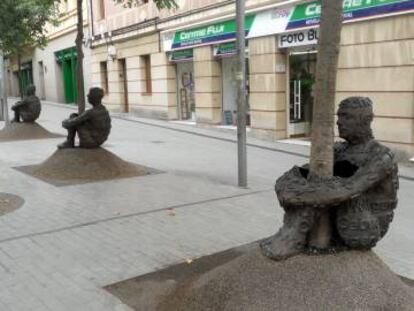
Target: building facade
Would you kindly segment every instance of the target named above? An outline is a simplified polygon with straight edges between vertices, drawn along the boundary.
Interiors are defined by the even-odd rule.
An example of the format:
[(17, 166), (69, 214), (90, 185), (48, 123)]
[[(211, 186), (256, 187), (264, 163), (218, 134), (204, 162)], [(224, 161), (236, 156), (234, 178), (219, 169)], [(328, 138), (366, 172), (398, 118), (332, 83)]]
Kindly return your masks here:
[[(75, 46), (77, 19), (77, 7), (76, 0), (65, 0), (60, 2), (59, 9), (60, 14), (58, 26), (47, 25), (48, 37), (48, 44), (44, 49), (36, 48), (26, 53), (22, 58), (22, 80), (23, 90), (30, 83), (34, 83), (36, 87), (38, 96), (42, 99), (50, 101), (70, 104), (74, 104), (77, 98), (77, 94), (76, 83), (77, 85), (76, 73), (77, 55)], [(19, 97), (19, 92), (18, 67), (16, 58), (10, 57), (8, 64), (8, 92), (9, 96)], [(91, 49), (85, 48), (84, 70), (85, 78), (85, 89), (89, 88), (91, 80), (90, 61)], [(88, 15), (87, 4), (85, 4), (84, 11), (84, 28), (87, 39), (90, 33), (88, 25)]]
[[(178, 0), (179, 9), (158, 11), (152, 1), (142, 1), (137, 7), (125, 8), (111, 0), (86, 0), (85, 5), (85, 27), (87, 47), (85, 51), (85, 88), (100, 86), (105, 90), (104, 102), (111, 111), (129, 113), (144, 117), (189, 121), (201, 125), (234, 125), (236, 112), (235, 0)], [(317, 51), (318, 28), (321, 8), (319, 1), (293, 0), (246, 0), (246, 50), (249, 135), (270, 140), (309, 137), (312, 125), (313, 89)], [(344, 24), (342, 32), (337, 80), (336, 103), (349, 96), (368, 96), (373, 100), (375, 117), (373, 125), (376, 139), (413, 157), (414, 148), (414, 0), (344, 0)], [(71, 103), (76, 99), (75, 67), (76, 63), (75, 39), (76, 35), (76, 0), (62, 1), (62, 14), (60, 27), (51, 28), (49, 44), (45, 50), (36, 49), (24, 58), (22, 67), (26, 83), (32, 79), (37, 87), (40, 97), (52, 101)], [(16, 66), (12, 61), (9, 66), (9, 94), (17, 95)]]
[[(92, 64), (92, 81), (106, 90), (105, 102), (113, 111), (134, 113), (140, 116), (193, 121), (198, 124), (227, 125), (235, 124), (236, 97), (235, 88), (236, 78), (234, 1), (178, 1), (179, 10), (158, 12), (153, 3), (149, 1), (131, 9), (114, 5), (112, 0), (102, 0), (91, 3), (93, 32)], [(274, 1), (248, 0), (246, 18), (248, 83), (249, 120), (251, 135), (271, 140), (307, 137), (310, 133), (312, 122), (313, 87), (317, 57), (317, 45), (320, 4), (315, 1)], [(377, 139), (395, 148), (414, 155), (414, 0), (345, 0), (344, 5), (344, 22), (340, 50), (336, 103), (348, 96), (368, 96), (374, 101), (375, 119), (373, 125)]]

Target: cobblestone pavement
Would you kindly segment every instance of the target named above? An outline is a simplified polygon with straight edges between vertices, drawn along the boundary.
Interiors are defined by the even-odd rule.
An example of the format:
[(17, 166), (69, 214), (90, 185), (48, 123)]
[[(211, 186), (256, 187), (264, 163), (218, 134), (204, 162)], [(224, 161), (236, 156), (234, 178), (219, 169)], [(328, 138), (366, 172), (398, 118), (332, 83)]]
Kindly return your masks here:
[[(281, 223), (282, 211), (277, 207), (273, 187), (275, 178), (293, 165), (305, 163), (307, 151), (305, 147), (249, 140), (249, 189), (236, 188), (237, 168), (235, 133), (196, 128), (169, 122), (139, 119), (119, 115), (113, 121), (113, 133), (104, 147), (126, 160), (160, 170), (163, 174), (63, 187), (56, 187), (19, 172), (14, 167), (38, 164), (51, 155), (61, 139), (53, 139), (0, 143), (0, 191), (19, 195), (25, 199), (25, 206), (14, 212), (0, 217), (0, 310), (12, 311), (27, 310), (35, 311), (52, 310), (84, 311), (129, 310), (129, 308), (101, 288), (106, 285), (150, 272), (185, 260), (217, 252), (262, 238), (273, 234)], [(401, 179), (400, 203), (396, 217), (388, 236), (376, 248), (377, 253), (399, 274), (414, 279), (414, 227), (413, 194), (414, 179)], [(64, 134), (59, 122), (71, 112), (70, 108), (44, 103), (40, 124), (50, 131)], [(408, 168), (404, 172), (411, 175), (412, 169)]]

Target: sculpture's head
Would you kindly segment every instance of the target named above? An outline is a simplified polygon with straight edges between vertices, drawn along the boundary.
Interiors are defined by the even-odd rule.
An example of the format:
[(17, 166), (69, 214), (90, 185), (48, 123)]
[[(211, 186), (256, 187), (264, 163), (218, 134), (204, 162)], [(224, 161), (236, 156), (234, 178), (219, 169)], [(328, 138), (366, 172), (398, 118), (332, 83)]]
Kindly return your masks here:
[(100, 104), (101, 104), (102, 99), (104, 96), (104, 91), (102, 88), (96, 87), (91, 87), (87, 96), (88, 100), (89, 103), (93, 106)]
[(35, 85), (31, 84), (29, 84), (26, 89), (26, 95), (29, 96), (33, 96), (35, 95), (36, 89)]
[(358, 144), (369, 140), (373, 138), (371, 123), (373, 120), (373, 114), (372, 101), (366, 97), (350, 97), (341, 101), (337, 113), (338, 119), (337, 124), (340, 137), (352, 144)]

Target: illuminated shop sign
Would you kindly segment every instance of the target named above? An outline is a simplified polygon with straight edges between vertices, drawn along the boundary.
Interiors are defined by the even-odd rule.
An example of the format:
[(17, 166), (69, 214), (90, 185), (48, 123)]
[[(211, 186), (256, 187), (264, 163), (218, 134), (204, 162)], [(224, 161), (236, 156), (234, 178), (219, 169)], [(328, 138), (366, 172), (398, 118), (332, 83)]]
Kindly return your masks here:
[[(247, 39), (251, 38), (279, 34), (291, 31), (317, 27), (320, 21), (321, 5), (319, 0), (298, 5), (290, 8), (276, 9), (261, 12), (254, 15), (248, 15), (245, 20), (246, 34)], [(236, 40), (236, 25), (235, 20), (229, 20), (212, 24), (184, 30), (173, 32), (163, 34), (163, 42), (165, 51), (177, 50), (186, 48), (211, 44), (217, 44)], [(414, 0), (343, 0), (343, 19), (345, 23), (361, 20), (401, 14), (405, 14), (414, 12)]]

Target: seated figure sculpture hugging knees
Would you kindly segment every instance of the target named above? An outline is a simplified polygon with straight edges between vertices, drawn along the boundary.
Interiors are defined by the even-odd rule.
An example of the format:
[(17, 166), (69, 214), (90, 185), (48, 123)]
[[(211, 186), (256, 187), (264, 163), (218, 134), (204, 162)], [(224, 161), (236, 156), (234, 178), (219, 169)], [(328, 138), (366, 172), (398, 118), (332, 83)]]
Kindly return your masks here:
[(21, 121), (30, 123), (35, 121), (39, 116), (41, 112), (41, 103), (38, 97), (35, 95), (36, 89), (34, 85), (29, 85), (26, 90), (26, 95), (23, 99), (14, 104), (11, 108), (14, 113), (14, 118), (13, 122), (19, 123)]
[(312, 248), (312, 236), (322, 211), (328, 211), (331, 222), (331, 229), (330, 248), (371, 249), (385, 235), (393, 218), (393, 212), (397, 204), (398, 176), (398, 168), (392, 152), (374, 139), (371, 128), (371, 123), (373, 119), (373, 111), (371, 99), (362, 97), (350, 97), (341, 102), (337, 113), (338, 119), (337, 123), (339, 134), (345, 141), (334, 143), (334, 175), (330, 180), (314, 178), (308, 181), (308, 165), (301, 167), (294, 167), (276, 181), (275, 190), (279, 201), (285, 212), (282, 228), (273, 236), (261, 243), (262, 252), (268, 257), (277, 260), (284, 259)]
[(75, 137), (77, 132), (79, 139), (79, 148), (97, 148), (107, 140), (111, 129), (111, 119), (108, 111), (101, 102), (104, 95), (103, 89), (96, 87), (94, 87), (89, 90), (88, 96), (87, 94), (88, 101), (93, 107), (79, 115), (75, 113), (70, 115), (70, 117), (62, 122), (62, 127), (68, 130), (68, 135), (66, 141), (58, 145), (58, 149), (69, 148), (75, 148)]

